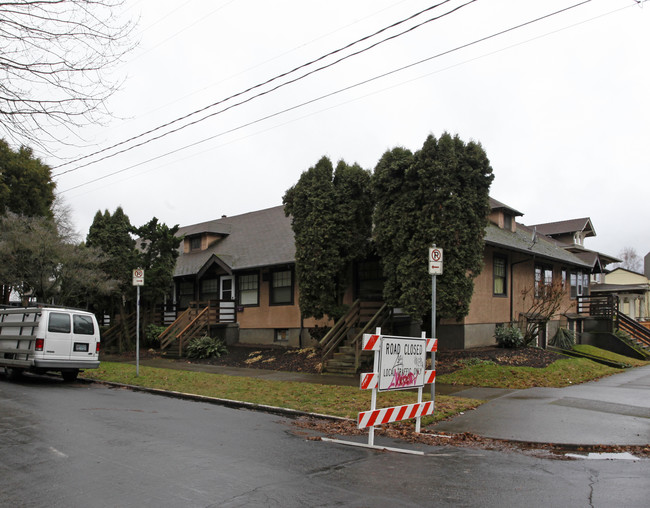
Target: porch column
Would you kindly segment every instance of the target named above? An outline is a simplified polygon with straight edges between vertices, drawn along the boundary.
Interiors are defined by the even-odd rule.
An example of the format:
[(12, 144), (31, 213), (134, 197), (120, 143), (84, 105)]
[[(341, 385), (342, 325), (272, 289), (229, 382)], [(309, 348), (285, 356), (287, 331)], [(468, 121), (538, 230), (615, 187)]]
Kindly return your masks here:
[(645, 317), (645, 312), (646, 302), (645, 295), (643, 295), (639, 297), (640, 305), (639, 320), (644, 320), (646, 316)]
[(628, 297), (629, 303), (629, 317), (632, 319), (636, 319), (636, 296), (632, 295)]

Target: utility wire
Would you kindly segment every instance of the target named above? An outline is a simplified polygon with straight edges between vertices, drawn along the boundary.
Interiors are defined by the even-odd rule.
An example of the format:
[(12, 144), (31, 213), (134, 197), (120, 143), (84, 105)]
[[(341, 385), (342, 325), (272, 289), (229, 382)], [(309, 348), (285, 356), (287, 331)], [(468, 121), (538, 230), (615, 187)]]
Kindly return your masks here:
[(60, 192), (61, 194), (96, 182), (179, 152), (236, 131), (317, 102), (402, 71), (475, 45), (497, 37), (571, 10), (590, 2), (592, 0), (583, 0), (583, 1), (570, 6), (514, 26), (459, 46), (378, 75), (337, 90), (284, 109), (200, 140), (186, 145), (105, 175), (71, 187)]
[[(246, 93), (278, 80), (345, 50), (415, 18), (447, 3), (452, 0), (443, 0), (443, 1), (428, 7), (406, 18), (381, 29), (373, 33), (303, 64), (289, 71), (282, 73), (230, 96), (161, 125), (103, 149), (53, 167), (52, 169), (57, 169), (108, 151), (153, 133), (196, 115)], [(368, 50), (395, 37), (385, 39), (369, 47), (309, 73), (275, 88), (273, 90), (294, 82), (307, 76), (336, 64), (345, 59)], [(77, 170), (139, 146), (146, 143), (141, 143), (129, 148), (62, 172), (52, 176), (57, 177)], [(450, 14), (477, 0), (470, 0), (464, 4), (442, 15), (424, 22), (398, 35), (402, 35), (422, 25)], [(181, 130), (177, 128), (164, 134), (165, 135)], [(194, 124), (194, 122), (181, 127), (184, 128)], [(163, 136), (159, 136), (146, 142), (150, 142)], [(261, 94), (248, 99), (250, 100), (265, 94)]]

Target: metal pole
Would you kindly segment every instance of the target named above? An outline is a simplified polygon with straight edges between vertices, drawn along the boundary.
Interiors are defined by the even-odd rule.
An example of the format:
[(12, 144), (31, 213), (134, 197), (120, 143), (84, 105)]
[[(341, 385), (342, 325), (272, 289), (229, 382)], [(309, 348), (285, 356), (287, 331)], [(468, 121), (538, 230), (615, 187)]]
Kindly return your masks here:
[(140, 328), (139, 324), (140, 320), (140, 287), (138, 284), (137, 289), (137, 295), (136, 318), (136, 377), (140, 376), (139, 375), (139, 334)]
[[(431, 327), (432, 339), (436, 339), (436, 279), (437, 275), (432, 275), (432, 318)], [(431, 369), (435, 371), (435, 352), (431, 351)], [(431, 383), (431, 399), (433, 402), (435, 395), (435, 383)]]

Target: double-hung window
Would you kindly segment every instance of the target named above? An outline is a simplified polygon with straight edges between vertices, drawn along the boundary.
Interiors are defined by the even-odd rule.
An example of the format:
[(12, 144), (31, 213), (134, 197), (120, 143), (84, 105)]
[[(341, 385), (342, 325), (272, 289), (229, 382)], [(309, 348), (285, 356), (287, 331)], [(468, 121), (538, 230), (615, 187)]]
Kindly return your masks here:
[(238, 285), (239, 305), (254, 306), (259, 305), (259, 275), (256, 271), (255, 273), (250, 273), (239, 275), (238, 279), (239, 283)]
[(507, 296), (507, 278), (506, 271), (507, 261), (505, 257), (500, 255), (495, 254), (493, 258), (493, 294), (496, 296)]
[(534, 279), (534, 289), (535, 297), (544, 297), (550, 289), (553, 283), (553, 271), (551, 267), (547, 267), (540, 265), (536, 265), (534, 271), (535, 274)]
[(293, 295), (294, 291), (293, 284), (293, 271), (289, 269), (285, 270), (278, 270), (271, 272), (270, 303), (272, 305), (289, 305), (293, 304)]

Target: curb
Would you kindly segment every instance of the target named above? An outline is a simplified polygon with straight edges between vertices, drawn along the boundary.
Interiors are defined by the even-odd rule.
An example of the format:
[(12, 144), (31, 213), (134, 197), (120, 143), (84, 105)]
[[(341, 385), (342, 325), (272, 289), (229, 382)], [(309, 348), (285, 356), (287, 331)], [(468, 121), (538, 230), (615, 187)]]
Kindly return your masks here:
[(335, 421), (348, 421), (351, 419), (346, 418), (279, 407), (228, 399), (213, 397), (181, 392), (125, 384), (88, 378), (79, 378), (77, 381), (83, 382), (89, 384), (94, 383), (117, 388), (125, 388), (135, 391), (143, 392), (161, 396), (207, 403), (238, 409), (246, 409), (264, 412), (292, 418), (306, 417), (310, 417)]

